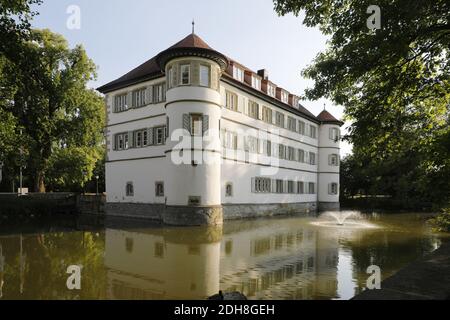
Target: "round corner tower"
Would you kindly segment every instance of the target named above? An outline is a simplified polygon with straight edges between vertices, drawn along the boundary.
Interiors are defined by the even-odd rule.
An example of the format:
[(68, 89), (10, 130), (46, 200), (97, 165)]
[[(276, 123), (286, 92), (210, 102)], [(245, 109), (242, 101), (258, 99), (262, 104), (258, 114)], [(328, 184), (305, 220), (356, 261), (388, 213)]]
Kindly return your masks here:
[(343, 123), (331, 115), (328, 111), (324, 110), (318, 116), (318, 118), (321, 122), (319, 133), (319, 161), (318, 184), (318, 208), (320, 211), (331, 210), (338, 210), (340, 207), (339, 201), (340, 177), (340, 128)]
[(163, 217), (165, 223), (175, 225), (217, 225), (223, 223), (223, 217), (221, 201), (221, 148), (219, 132), (221, 113), (220, 78), (228, 63), (227, 58), (209, 47), (206, 43), (193, 33), (175, 45), (159, 55), (158, 60), (161, 67), (165, 71), (167, 88), (166, 97), (166, 113), (167, 117), (166, 184), (165, 188), (166, 200), (166, 207)]

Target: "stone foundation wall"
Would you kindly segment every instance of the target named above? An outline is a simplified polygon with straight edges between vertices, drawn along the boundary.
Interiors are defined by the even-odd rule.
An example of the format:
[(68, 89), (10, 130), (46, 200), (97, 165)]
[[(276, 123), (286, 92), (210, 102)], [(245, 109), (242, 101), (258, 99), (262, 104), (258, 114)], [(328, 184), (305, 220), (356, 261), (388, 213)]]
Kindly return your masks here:
[(105, 212), (107, 216), (114, 216), (136, 218), (147, 219), (151, 220), (162, 221), (163, 214), (165, 209), (165, 205), (161, 204), (151, 204), (129, 203), (105, 203)]
[(308, 213), (317, 212), (317, 202), (308, 202), (306, 203), (272, 204), (237, 204), (218, 206), (204, 207), (172, 206), (167, 206), (160, 204), (145, 204), (123, 203), (107, 203), (105, 206), (106, 216), (112, 216), (136, 218), (153, 220), (162, 222), (168, 225), (193, 226), (210, 225), (222, 225), (224, 220), (245, 219), (250, 218), (267, 217), (279, 215), (308, 214)]
[(340, 210), (340, 203), (338, 202), (319, 202), (318, 205), (318, 210), (321, 211), (333, 211)]
[(224, 216), (224, 220), (241, 219), (249, 218), (266, 217), (278, 215), (285, 215), (316, 212), (317, 210), (317, 202), (308, 202), (306, 203), (295, 203), (273, 204), (228, 204), (223, 206)]
[(199, 207), (177, 206), (167, 206), (164, 213), (163, 218), (163, 222), (169, 225), (192, 226), (215, 225), (223, 225), (223, 210), (222, 206)]

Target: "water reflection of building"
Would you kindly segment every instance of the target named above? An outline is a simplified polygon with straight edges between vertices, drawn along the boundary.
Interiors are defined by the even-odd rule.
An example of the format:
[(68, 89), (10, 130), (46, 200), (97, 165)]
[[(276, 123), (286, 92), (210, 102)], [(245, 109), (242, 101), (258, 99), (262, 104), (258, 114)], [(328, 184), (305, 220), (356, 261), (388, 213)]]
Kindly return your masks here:
[(218, 292), (219, 286), (220, 241), (222, 233), (221, 228), (210, 228), (166, 229), (152, 229), (129, 231), (113, 229), (106, 229), (105, 265), (107, 269), (108, 285), (108, 297), (112, 299), (203, 299)]
[(114, 299), (202, 299), (218, 292), (219, 288), (226, 291), (241, 291), (251, 299), (295, 299), (328, 298), (337, 297), (337, 281), (338, 239), (328, 237), (325, 230), (310, 226), (297, 219), (280, 219), (269, 223), (262, 221), (231, 222), (225, 225), (223, 238), (221, 229), (188, 228), (129, 230), (107, 229), (105, 261), (108, 278), (108, 297)]
[(276, 299), (291, 299), (332, 298), (337, 296), (337, 279), (338, 245), (336, 239), (329, 238), (323, 230), (300, 224), (298, 220), (285, 219), (270, 224), (271, 228), (265, 228), (257, 222), (251, 222), (225, 227), (221, 258), (221, 288), (225, 290), (237, 290), (242, 292), (250, 298), (259, 299), (269, 298)]

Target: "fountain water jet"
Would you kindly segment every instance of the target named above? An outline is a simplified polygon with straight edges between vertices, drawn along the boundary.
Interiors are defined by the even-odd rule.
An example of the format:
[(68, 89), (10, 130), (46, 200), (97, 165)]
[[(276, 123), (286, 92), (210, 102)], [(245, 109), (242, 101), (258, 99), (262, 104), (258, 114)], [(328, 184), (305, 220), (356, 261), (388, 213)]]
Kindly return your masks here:
[(319, 222), (318, 220), (311, 223), (314, 225), (329, 227), (335, 227), (340, 226), (338, 227), (353, 228), (376, 228), (376, 226), (363, 220), (363, 216), (357, 211), (329, 211), (321, 214), (318, 218)]

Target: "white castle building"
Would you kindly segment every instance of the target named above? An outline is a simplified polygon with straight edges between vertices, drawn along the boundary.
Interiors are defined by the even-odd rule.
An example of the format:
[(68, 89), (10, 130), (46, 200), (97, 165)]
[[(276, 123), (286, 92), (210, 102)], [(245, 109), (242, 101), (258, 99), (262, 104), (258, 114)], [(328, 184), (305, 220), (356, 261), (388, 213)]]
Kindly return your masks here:
[(193, 33), (176, 44), (119, 78), (99, 88), (105, 96), (107, 115), (106, 139), (107, 143), (106, 183), (108, 215), (136, 216), (157, 219), (169, 224), (191, 225), (220, 224), (225, 219), (314, 211), (339, 208), (339, 146), (341, 122), (325, 110), (316, 117), (300, 104), (298, 97), (271, 82), (265, 69), (255, 72), (209, 47), (200, 37)]

